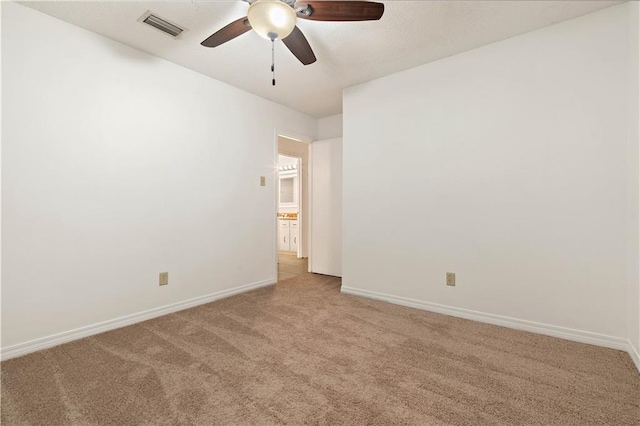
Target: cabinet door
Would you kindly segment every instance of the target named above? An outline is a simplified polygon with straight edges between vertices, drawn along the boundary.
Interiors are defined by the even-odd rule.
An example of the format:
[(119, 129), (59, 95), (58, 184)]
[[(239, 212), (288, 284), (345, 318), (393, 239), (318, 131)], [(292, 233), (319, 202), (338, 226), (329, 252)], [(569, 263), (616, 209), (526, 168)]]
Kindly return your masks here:
[(298, 250), (299, 233), (299, 229), (296, 227), (292, 227), (290, 230), (289, 236), (290, 240), (289, 245), (289, 251), (293, 252), (297, 252)]
[(290, 232), (289, 228), (284, 227), (280, 227), (279, 230), (278, 235), (279, 239), (278, 248), (279, 246), (279, 251), (289, 251), (290, 249), (289, 230)]

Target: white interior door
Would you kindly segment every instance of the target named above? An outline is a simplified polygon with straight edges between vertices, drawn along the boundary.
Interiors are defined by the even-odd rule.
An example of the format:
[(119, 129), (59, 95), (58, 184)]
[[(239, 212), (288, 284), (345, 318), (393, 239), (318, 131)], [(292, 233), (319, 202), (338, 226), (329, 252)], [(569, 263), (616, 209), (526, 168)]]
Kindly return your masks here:
[(311, 272), (341, 277), (342, 273), (342, 138), (314, 142), (311, 147), (312, 151), (312, 215), (310, 268)]

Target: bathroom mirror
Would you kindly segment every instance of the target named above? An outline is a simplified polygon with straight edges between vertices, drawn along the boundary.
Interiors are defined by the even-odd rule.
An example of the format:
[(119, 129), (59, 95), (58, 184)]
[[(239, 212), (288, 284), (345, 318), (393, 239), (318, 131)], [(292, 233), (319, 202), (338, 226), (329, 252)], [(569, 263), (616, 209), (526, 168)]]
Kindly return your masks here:
[(280, 179), (280, 203), (295, 203), (294, 192), (294, 177), (285, 177)]

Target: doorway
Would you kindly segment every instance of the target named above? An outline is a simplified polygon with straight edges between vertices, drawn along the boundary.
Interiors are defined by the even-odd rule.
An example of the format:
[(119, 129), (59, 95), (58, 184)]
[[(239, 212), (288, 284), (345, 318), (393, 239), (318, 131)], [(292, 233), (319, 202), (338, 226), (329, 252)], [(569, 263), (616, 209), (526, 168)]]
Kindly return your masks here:
[(279, 154), (278, 157), (278, 210), (277, 214), (278, 220), (278, 252), (291, 255), (295, 254), (298, 259), (302, 258), (302, 249), (301, 232), (303, 203), (302, 202), (302, 185), (303, 185), (301, 173), (302, 159), (299, 157), (295, 157)]
[(307, 260), (310, 256), (309, 250), (310, 244), (310, 184), (310, 172), (311, 140), (276, 134), (276, 141), (276, 216), (276, 268), (278, 272), (278, 281), (289, 278), (292, 273), (298, 274), (302, 270), (309, 272)]
[[(277, 270), (281, 257), (283, 264), (306, 258), (307, 272), (342, 277), (342, 138), (310, 142), (305, 142), (277, 134), (275, 156), (275, 160), (278, 164), (282, 155), (282, 166), (277, 165), (276, 212), (276, 238), (277, 244), (275, 253)], [(291, 179), (290, 173), (295, 169), (297, 180), (283, 180), (280, 186), (280, 173), (284, 179)], [(283, 210), (280, 205), (280, 200), (284, 200)]]

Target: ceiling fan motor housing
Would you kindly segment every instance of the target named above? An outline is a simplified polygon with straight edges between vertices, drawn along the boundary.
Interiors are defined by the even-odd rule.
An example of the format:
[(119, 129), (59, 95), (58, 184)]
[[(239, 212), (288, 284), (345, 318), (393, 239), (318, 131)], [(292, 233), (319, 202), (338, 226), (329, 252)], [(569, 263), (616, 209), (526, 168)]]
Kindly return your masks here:
[(295, 3), (294, 7), (294, 11), (298, 14), (305, 16), (310, 16), (313, 12), (313, 8), (309, 5), (305, 3)]
[(293, 9), (286, 3), (279, 0), (258, 0), (251, 4), (248, 10), (247, 16), (252, 28), (260, 35), (264, 38), (272, 40), (277, 39), (283, 39), (289, 35), (293, 30), (296, 24), (297, 16)]

